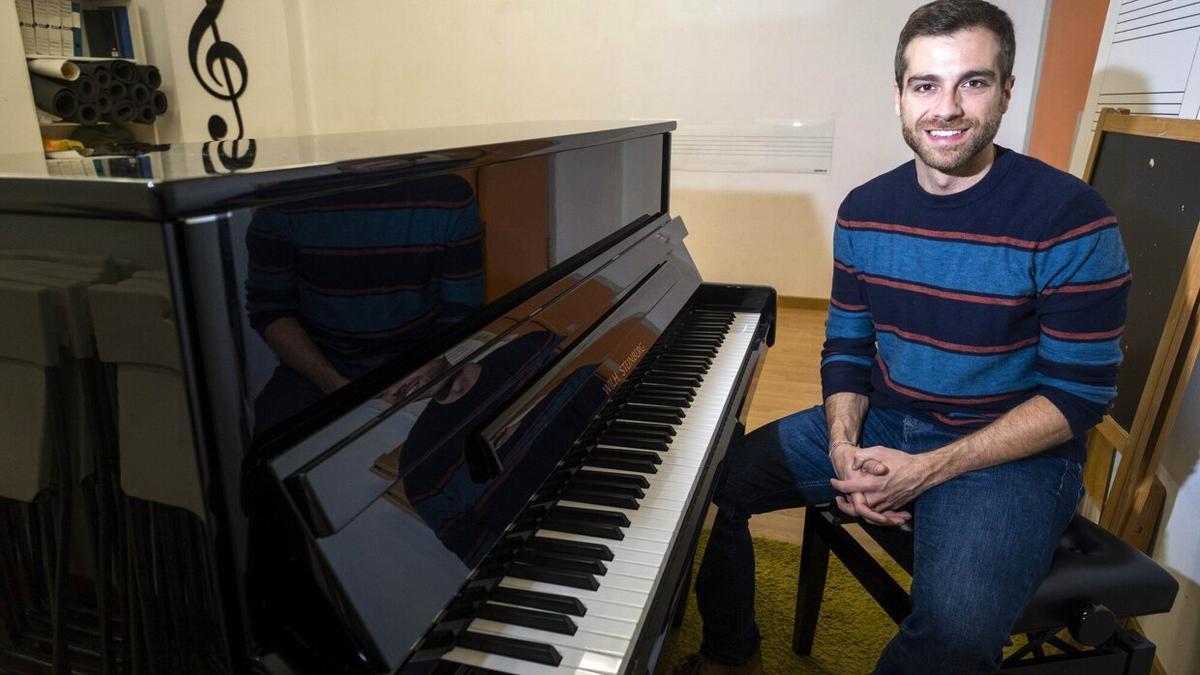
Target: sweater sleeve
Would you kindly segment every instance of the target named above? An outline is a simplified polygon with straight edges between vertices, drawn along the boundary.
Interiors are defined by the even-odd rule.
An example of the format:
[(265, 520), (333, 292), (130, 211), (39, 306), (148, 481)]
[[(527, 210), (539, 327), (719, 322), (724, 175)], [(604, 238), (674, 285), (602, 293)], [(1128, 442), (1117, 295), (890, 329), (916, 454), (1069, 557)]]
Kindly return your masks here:
[(834, 232), (833, 273), (830, 302), (826, 324), (826, 337), (822, 351), (821, 372), (823, 399), (835, 393), (850, 392), (869, 395), (871, 391), (871, 371), (876, 350), (875, 333), (863, 281), (859, 277), (860, 269), (854, 255), (850, 231), (842, 226), (845, 207), (844, 201)]
[(448, 229), (442, 262), (440, 282), (442, 301), (437, 319), (440, 324), (454, 323), (466, 317), (472, 309), (481, 306), (484, 300), (483, 239), (482, 226), (478, 204), (473, 197), (467, 203), (452, 212)]
[(270, 210), (262, 209), (250, 224), (246, 236), (249, 262), (247, 279), (245, 283), (247, 312), (251, 327), (262, 334), (266, 327), (279, 318), (297, 316), (299, 302), (296, 287), (295, 248), (289, 238), (285, 218)]
[(1040, 328), (1036, 365), (1038, 393), (1052, 402), (1066, 418), (1075, 437), (1081, 436), (1102, 419), (1115, 396), (1117, 372), (1122, 359), (1121, 340), (1131, 279), (1129, 265), (1115, 217), (1095, 190), (1085, 189), (1066, 203), (1042, 237), (1034, 257), (1034, 276), (1038, 292), (1037, 306)]

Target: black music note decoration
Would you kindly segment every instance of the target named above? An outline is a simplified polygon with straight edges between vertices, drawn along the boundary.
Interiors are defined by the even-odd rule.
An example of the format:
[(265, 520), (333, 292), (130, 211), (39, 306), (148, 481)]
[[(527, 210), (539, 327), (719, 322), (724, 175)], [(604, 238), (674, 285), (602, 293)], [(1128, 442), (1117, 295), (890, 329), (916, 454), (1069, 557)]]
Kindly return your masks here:
[[(205, 172), (212, 174), (219, 173), (214, 164), (211, 151), (214, 141), (218, 162), (230, 173), (253, 166), (256, 154), (256, 139), (244, 139), (245, 131), (238, 99), (246, 92), (248, 71), (244, 56), (234, 44), (222, 40), (216, 21), (225, 0), (205, 0), (205, 5), (191, 28), (188, 41), (189, 62), (196, 79), (205, 90), (217, 99), (230, 102), (237, 125), (237, 135), (227, 140), (229, 126), (224, 118), (215, 114), (208, 119), (208, 133), (212, 140), (204, 143), (202, 150)], [(201, 43), (206, 33), (211, 30), (214, 42), (204, 52), (204, 74), (199, 65)], [(236, 84), (233, 76), (236, 72)]]

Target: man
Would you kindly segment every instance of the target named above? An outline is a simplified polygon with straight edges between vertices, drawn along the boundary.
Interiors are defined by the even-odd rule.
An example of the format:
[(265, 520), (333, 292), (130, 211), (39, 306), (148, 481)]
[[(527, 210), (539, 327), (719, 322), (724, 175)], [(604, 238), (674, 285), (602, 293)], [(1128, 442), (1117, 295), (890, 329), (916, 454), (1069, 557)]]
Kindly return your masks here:
[(676, 673), (762, 673), (753, 609), (754, 573), (748, 518), (755, 513), (835, 500), (841, 511), (880, 525), (911, 525), (916, 531), (912, 610), (878, 660), (876, 673), (981, 673), (995, 671), (1012, 627), (1048, 569), (1055, 546), (1079, 499), (1085, 435), (1113, 399), (1130, 273), (1114, 218), (1098, 195), (1080, 180), (992, 143), (1011, 96), (1015, 39), (1007, 14), (982, 0), (939, 0), (914, 11), (901, 33), (896, 55), (895, 106), (914, 160), (853, 190), (842, 203), (835, 232), (833, 282), (822, 368), (825, 404), (769, 424), (746, 437), (728, 458), (715, 500), (719, 509), (696, 584), (705, 637), (700, 652), (677, 668)]

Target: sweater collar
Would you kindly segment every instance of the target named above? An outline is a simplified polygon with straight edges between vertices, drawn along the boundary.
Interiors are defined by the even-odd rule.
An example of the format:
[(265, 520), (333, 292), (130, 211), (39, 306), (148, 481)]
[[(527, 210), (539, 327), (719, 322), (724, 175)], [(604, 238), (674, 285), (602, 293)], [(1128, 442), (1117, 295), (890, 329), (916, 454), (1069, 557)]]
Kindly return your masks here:
[(947, 195), (936, 195), (928, 192), (921, 187), (917, 179), (915, 159), (907, 164), (907, 180), (914, 195), (923, 203), (934, 208), (950, 208), (959, 207), (973, 202), (985, 196), (999, 185), (1015, 163), (1017, 153), (995, 144), (995, 158), (986, 175), (979, 181), (965, 190)]

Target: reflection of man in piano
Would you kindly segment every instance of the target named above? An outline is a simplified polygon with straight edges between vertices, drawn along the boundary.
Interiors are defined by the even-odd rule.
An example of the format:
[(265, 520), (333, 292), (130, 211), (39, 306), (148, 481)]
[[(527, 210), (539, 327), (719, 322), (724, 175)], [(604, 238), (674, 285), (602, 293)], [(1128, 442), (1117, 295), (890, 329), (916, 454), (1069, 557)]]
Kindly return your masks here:
[(1014, 43), (1012, 23), (1002, 11), (980, 0), (941, 0), (916, 10), (901, 33), (896, 60), (896, 110), (916, 159), (854, 190), (841, 205), (834, 240), (835, 269), (822, 368), (825, 405), (774, 422), (752, 433), (730, 453), (716, 499), (719, 509), (696, 585), (705, 632), (701, 651), (676, 672), (757, 673), (759, 634), (753, 620), (753, 557), (747, 523), (750, 514), (835, 500), (843, 512), (880, 525), (911, 525), (916, 533), (911, 612), (877, 662), (878, 673), (979, 673), (995, 671), (1011, 629), (1049, 567), (1054, 548), (1080, 497), (1085, 432), (1100, 420), (1114, 394), (1130, 274), (1115, 220), (1099, 195), (1077, 179), (992, 142), (1011, 96)]
[[(464, 560), (471, 560), (489, 535), (495, 535), (509, 523), (547, 473), (548, 467), (535, 466), (537, 453), (525, 462), (526, 453), (512, 448), (529, 449), (519, 441), (530, 428), (542, 429), (539, 420), (562, 409), (562, 405), (551, 405), (557, 398), (548, 396), (547, 404), (531, 412), (523, 423), (499, 448), (504, 470), (497, 479), (479, 484), (471, 479), (466, 457), (468, 436), (502, 404), (552, 358), (562, 337), (548, 331), (535, 331), (524, 334), (447, 377), (414, 424), (403, 444), (375, 461), (375, 472), (402, 479), (388, 496), (403, 508), (414, 510), (437, 534), (444, 544)], [(518, 495), (513, 501), (504, 498), (511, 494)], [(556, 462), (562, 452), (552, 455)]]
[[(482, 236), (477, 202), (470, 184), (458, 175), (444, 175), (258, 211), (247, 233), (249, 271), (246, 287), (249, 320), (281, 361), (255, 402), (256, 431), (266, 430), (461, 318), (483, 302)], [(423, 371), (415, 375), (429, 382), (440, 373)]]

